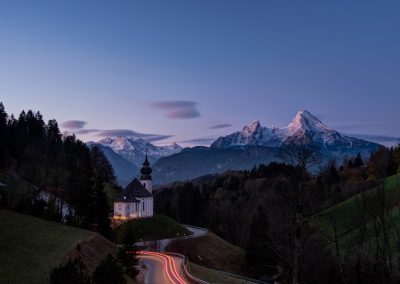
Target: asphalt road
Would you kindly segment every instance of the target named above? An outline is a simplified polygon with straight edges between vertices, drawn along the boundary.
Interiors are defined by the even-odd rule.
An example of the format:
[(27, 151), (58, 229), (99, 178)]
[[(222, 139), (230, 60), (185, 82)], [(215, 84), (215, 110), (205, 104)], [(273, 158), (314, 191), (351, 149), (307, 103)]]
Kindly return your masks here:
[(162, 240), (150, 241), (139, 242), (135, 243), (135, 244), (140, 247), (146, 247), (151, 249), (151, 250), (163, 252), (167, 246), (171, 243), (175, 241), (186, 239), (194, 238), (206, 235), (207, 234), (207, 230), (200, 228), (184, 225), (188, 230), (192, 232), (192, 235), (187, 236), (183, 236), (179, 238), (161, 239)]
[(152, 252), (142, 251), (139, 256), (142, 262), (146, 265), (147, 269), (145, 279), (145, 284), (182, 284), (187, 283), (180, 274), (181, 274), (181, 266), (182, 260), (178, 258), (170, 256), (165, 254)]

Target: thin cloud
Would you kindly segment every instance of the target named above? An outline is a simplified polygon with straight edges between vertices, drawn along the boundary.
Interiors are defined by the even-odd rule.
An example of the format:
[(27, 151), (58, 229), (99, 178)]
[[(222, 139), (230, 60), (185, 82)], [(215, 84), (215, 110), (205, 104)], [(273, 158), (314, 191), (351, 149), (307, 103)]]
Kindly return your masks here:
[(347, 134), (345, 135), (349, 136), (365, 140), (381, 143), (399, 143), (400, 141), (400, 137), (391, 136), (381, 135), (362, 134), (356, 133), (350, 133), (352, 134)]
[(232, 126), (232, 124), (215, 124), (217, 125), (210, 126), (209, 129), (218, 129), (227, 128)]
[(153, 108), (161, 110), (165, 112), (166, 117), (173, 119), (190, 119), (200, 117), (201, 115), (197, 108), (197, 103), (192, 101), (156, 101), (158, 102), (153, 102), (149, 105)]
[(86, 121), (76, 120), (68, 120), (70, 121), (66, 121), (61, 124), (62, 127), (68, 129), (80, 129), (84, 128), (84, 127), (87, 123)]
[(197, 144), (199, 145), (208, 145), (215, 141), (215, 138), (197, 138), (188, 140), (182, 141), (179, 142), (181, 143)]
[(333, 125), (334, 128), (339, 129), (343, 131), (357, 129), (375, 127), (399, 127), (400, 125), (400, 123), (398, 122), (367, 122), (363, 123), (355, 123), (343, 124), (339, 124)]
[(83, 135), (92, 133), (96, 133), (100, 131), (101, 130), (95, 129), (80, 129), (77, 131), (75, 131), (75, 134)]
[(125, 136), (133, 136), (139, 138), (141, 138), (150, 142), (153, 142), (167, 139), (173, 137), (173, 135), (169, 135), (151, 134), (142, 133), (131, 130), (123, 129), (112, 129), (108, 130), (100, 130), (96, 135), (96, 136), (101, 137), (105, 137), (110, 136), (108, 137)]

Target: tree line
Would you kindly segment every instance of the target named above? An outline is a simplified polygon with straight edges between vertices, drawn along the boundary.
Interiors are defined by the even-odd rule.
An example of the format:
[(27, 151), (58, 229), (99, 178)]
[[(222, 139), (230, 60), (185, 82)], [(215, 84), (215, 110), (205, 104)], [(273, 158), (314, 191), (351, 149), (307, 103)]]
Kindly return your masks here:
[[(110, 227), (109, 214), (111, 209), (108, 202), (107, 196), (103, 189), (105, 183), (115, 184), (115, 176), (112, 167), (100, 149), (96, 147), (90, 149), (73, 135), (62, 134), (56, 120), (51, 118), (46, 124), (40, 112), (22, 111), (18, 117), (8, 115), (2, 103), (0, 103), (0, 176), (12, 181), (0, 190), (0, 206), (56, 221), (64, 221), (69, 224), (97, 231), (105, 236), (110, 237)], [(44, 194), (47, 198), (40, 198)]]
[[(309, 168), (319, 162), (318, 150), (314, 145), (297, 140), (289, 144), (279, 153), (285, 163), (272, 163), (268, 165), (259, 165), (248, 171), (233, 171), (167, 186), (158, 190), (155, 201), (156, 210), (173, 218), (182, 223), (205, 227), (227, 240), (245, 249), (247, 264), (246, 270), (250, 276), (266, 280), (276, 280), (282, 283), (398, 283), (400, 276), (400, 232), (394, 216), (400, 198), (386, 191), (384, 185), (385, 178), (400, 172), (400, 146), (389, 148), (382, 147), (371, 156), (369, 160), (363, 160), (361, 155), (347, 158), (340, 166), (333, 160), (316, 174), (309, 174)], [(351, 227), (343, 231), (342, 220), (351, 217), (339, 215), (339, 211), (330, 209), (353, 197), (356, 199)], [(314, 222), (321, 213), (324, 217), (324, 226), (319, 226)], [(395, 192), (400, 191), (400, 185), (397, 184)]]

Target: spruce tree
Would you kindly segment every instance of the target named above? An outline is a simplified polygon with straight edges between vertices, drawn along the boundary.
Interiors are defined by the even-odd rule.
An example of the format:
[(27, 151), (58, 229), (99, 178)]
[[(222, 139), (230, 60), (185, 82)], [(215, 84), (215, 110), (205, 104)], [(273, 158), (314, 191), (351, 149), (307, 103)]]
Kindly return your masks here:
[(362, 158), (360, 153), (358, 153), (358, 154), (354, 161), (354, 164), (353, 164), (355, 168), (358, 168), (363, 166), (364, 164), (364, 162)]
[(138, 250), (135, 244), (136, 240), (134, 232), (133, 223), (129, 221), (126, 226), (125, 234), (123, 240), (123, 245), (119, 248), (118, 255), (118, 259), (126, 274), (133, 278), (135, 278), (139, 271), (138, 271), (136, 267), (138, 262), (137, 255), (136, 255)]
[(4, 106), (0, 101), (0, 168), (5, 168), (6, 161), (7, 143), (7, 122), (8, 116), (5, 110)]
[(124, 284), (126, 283), (126, 279), (125, 279), (123, 270), (120, 266), (117, 261), (112, 255), (108, 255), (106, 259), (97, 267), (93, 274), (92, 279), (94, 284)]
[(246, 260), (247, 264), (251, 269), (256, 277), (274, 273), (275, 257), (272, 249), (271, 248), (271, 242), (269, 236), (269, 223), (267, 217), (261, 208), (258, 208), (256, 215), (253, 219), (252, 225), (250, 229), (250, 239), (249, 239), (246, 251)]
[(69, 259), (67, 263), (59, 266), (52, 269), (50, 273), (50, 283), (53, 284), (72, 284), (70, 283), (79, 284), (90, 284), (90, 278), (87, 273), (85, 265), (79, 257), (73, 260)]
[(97, 181), (95, 185), (94, 208), (95, 211), (94, 214), (97, 227), (97, 231), (105, 237), (108, 238), (112, 237), (111, 236), (111, 231), (109, 215), (110, 210), (107, 196), (103, 189), (103, 185)]

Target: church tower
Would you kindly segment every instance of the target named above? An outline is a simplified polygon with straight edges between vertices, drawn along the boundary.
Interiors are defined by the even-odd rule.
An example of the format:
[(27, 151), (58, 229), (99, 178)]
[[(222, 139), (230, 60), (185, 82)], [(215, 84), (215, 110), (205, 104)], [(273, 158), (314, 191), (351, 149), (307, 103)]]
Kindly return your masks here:
[(143, 165), (140, 171), (141, 173), (140, 182), (151, 194), (152, 192), (152, 178), (151, 176), (152, 170), (150, 166), (147, 155), (147, 149), (146, 152), (145, 160), (143, 163)]

